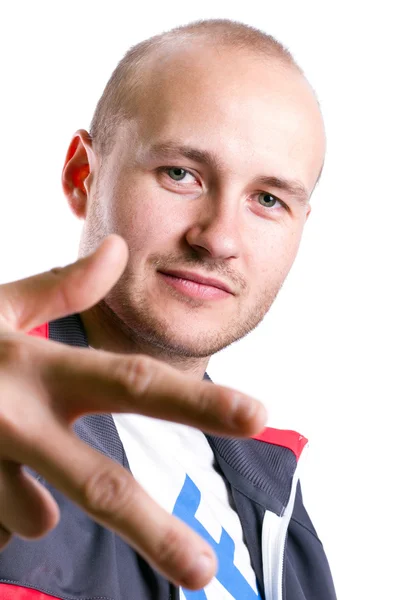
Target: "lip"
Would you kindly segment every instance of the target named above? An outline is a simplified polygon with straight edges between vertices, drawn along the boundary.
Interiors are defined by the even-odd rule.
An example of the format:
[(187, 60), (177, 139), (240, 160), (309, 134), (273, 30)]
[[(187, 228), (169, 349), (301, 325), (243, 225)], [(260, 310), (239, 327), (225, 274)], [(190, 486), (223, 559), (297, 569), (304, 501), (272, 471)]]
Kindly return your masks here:
[(222, 290), (228, 293), (233, 295), (233, 291), (226, 283), (214, 278), (210, 278), (197, 273), (187, 271), (171, 270), (166, 271), (159, 271), (163, 274), (183, 279)]

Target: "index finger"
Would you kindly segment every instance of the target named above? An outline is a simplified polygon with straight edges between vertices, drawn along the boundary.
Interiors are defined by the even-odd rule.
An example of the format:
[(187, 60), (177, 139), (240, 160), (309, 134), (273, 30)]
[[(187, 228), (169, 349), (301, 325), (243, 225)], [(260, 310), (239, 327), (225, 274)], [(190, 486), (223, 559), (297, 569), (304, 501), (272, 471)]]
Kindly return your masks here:
[(85, 413), (135, 413), (188, 425), (217, 434), (247, 437), (259, 433), (266, 424), (266, 409), (261, 402), (235, 390), (191, 377), (162, 362), (144, 355), (117, 355), (108, 352), (60, 346), (52, 349), (45, 345), (47, 359), (41, 376), (53, 402), (53, 410), (70, 422)]

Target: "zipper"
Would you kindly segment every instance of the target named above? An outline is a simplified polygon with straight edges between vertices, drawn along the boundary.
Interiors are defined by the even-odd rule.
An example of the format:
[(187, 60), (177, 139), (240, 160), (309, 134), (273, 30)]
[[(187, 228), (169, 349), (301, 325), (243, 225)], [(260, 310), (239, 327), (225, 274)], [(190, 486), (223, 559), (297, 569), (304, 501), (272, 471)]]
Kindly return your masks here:
[(308, 448), (308, 442), (298, 460), (296, 471), (294, 472), (288, 504), (281, 515), (277, 515), (270, 511), (266, 511), (263, 520), (261, 541), (265, 598), (267, 600), (283, 600), (283, 580), (284, 560), (287, 534), (290, 520), (292, 516), (300, 473)]

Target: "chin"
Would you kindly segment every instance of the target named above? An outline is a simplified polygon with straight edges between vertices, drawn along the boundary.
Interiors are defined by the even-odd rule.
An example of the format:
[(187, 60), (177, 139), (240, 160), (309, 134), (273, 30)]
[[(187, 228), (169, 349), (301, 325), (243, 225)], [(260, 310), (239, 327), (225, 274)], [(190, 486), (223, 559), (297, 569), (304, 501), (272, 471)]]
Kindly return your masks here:
[[(161, 327), (153, 327), (144, 329), (142, 324), (140, 331), (141, 337), (145, 338), (148, 343), (176, 356), (196, 358), (207, 358), (224, 348), (235, 340), (228, 338), (219, 331), (210, 331), (210, 327), (199, 328), (198, 323), (191, 323), (183, 328), (182, 323), (177, 327), (171, 328), (170, 323), (165, 327), (160, 323)], [(137, 327), (135, 332), (139, 333)]]
[(195, 302), (191, 299), (184, 301), (180, 298), (168, 297), (150, 292), (141, 285), (136, 287), (127, 285), (128, 281), (123, 285), (119, 284), (113, 288), (106, 299), (107, 310), (115, 323), (132, 342), (139, 352), (157, 355), (161, 354), (178, 357), (207, 358), (243, 337), (257, 325), (265, 314), (261, 301), (257, 305), (257, 309), (240, 310), (238, 305), (235, 310), (232, 305), (224, 302), (213, 303)]
[(198, 321), (193, 314), (189, 319), (187, 314), (173, 314), (166, 308), (164, 312), (151, 310), (146, 302), (133, 302), (131, 298), (121, 302), (121, 297), (117, 298), (111, 294), (98, 304), (100, 309), (106, 314), (107, 318), (124, 336), (130, 340), (135, 351), (152, 355), (164, 354), (185, 357), (192, 357), (205, 358), (215, 352), (214, 348), (222, 345), (218, 331), (210, 334), (210, 328), (206, 322), (200, 330)]

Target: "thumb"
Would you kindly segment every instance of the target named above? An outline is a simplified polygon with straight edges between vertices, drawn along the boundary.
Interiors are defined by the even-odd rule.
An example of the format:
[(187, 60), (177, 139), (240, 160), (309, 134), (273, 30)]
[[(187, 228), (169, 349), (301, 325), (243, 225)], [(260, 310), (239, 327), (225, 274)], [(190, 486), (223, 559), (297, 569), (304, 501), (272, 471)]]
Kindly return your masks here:
[(0, 329), (9, 328), (16, 330), (27, 331), (44, 323), (67, 315), (86, 310), (102, 299), (118, 280), (124, 271), (128, 257), (128, 251), (126, 243), (120, 236), (110, 235), (101, 244), (95, 252), (63, 268), (56, 268), (38, 275), (0, 286)]

